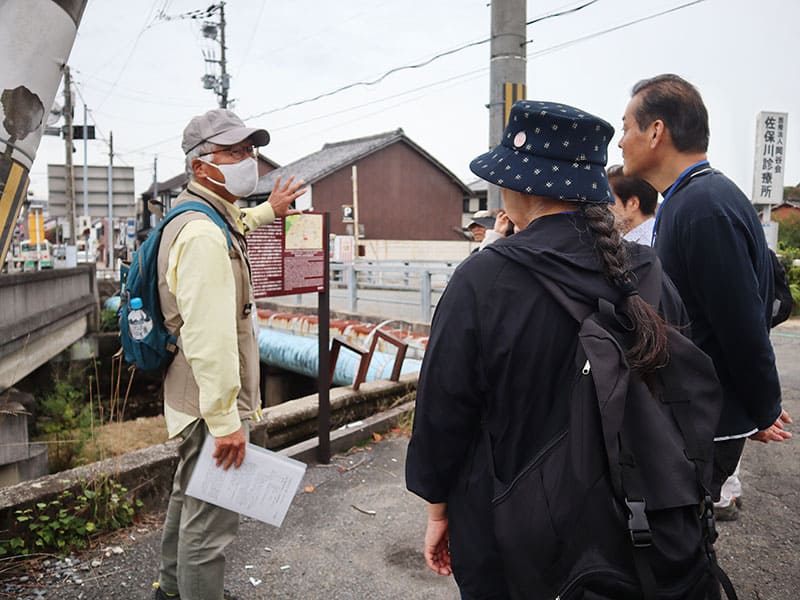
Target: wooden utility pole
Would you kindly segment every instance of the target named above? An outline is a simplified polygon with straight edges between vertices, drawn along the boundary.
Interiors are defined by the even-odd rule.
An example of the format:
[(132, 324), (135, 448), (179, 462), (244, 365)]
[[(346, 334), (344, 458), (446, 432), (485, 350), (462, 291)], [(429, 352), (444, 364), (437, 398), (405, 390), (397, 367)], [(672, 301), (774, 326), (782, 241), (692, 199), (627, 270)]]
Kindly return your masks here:
[(69, 66), (64, 65), (64, 107), (63, 112), (65, 119), (64, 135), (66, 155), (65, 158), (65, 185), (67, 222), (69, 226), (69, 232), (68, 241), (69, 245), (74, 245), (77, 238), (76, 233), (74, 176), (73, 155), (73, 108), (71, 88), (71, 79)]

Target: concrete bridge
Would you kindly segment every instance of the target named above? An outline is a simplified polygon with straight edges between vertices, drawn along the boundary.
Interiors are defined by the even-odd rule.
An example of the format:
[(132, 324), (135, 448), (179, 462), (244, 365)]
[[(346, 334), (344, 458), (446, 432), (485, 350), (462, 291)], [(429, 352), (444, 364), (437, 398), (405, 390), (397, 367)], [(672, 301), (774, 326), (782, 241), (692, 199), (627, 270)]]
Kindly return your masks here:
[[(99, 314), (98, 274), (94, 265), (86, 264), (70, 269), (59, 269), (28, 273), (0, 274), (0, 392), (11, 387), (48, 361), (97, 329)], [(416, 330), (427, 329), (432, 311), (456, 263), (408, 261), (389, 263), (367, 262), (346, 268), (341, 265), (332, 266), (330, 293), (332, 317), (374, 322), (401, 320)], [(261, 301), (258, 305), (292, 311), (316, 312), (317, 294), (271, 299), (276, 302)]]
[(95, 267), (87, 264), (74, 268), (49, 270), (27, 273), (0, 274), (0, 391), (6, 390), (89, 333), (97, 329), (99, 314), (98, 290)]

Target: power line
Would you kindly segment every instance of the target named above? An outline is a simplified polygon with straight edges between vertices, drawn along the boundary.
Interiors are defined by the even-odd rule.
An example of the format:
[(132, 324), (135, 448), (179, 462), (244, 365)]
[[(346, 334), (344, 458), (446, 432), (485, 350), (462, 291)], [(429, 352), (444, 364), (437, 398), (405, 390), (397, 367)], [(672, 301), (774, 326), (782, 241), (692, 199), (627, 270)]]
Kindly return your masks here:
[[(78, 82), (73, 82), (77, 93), (86, 108), (87, 113), (89, 117), (94, 125), (97, 136), (102, 141), (111, 149), (111, 142), (109, 137), (106, 137), (94, 116), (94, 111), (88, 107)], [(114, 153), (114, 155), (124, 166), (130, 166), (125, 159), (121, 156), (119, 152)]]
[[(113, 82), (96, 76), (76, 68), (72, 68), (73, 73), (81, 75), (85, 87), (96, 90), (101, 93), (105, 93), (112, 89), (123, 90), (129, 95), (116, 93), (116, 97), (120, 97), (153, 104), (157, 104), (190, 107), (197, 107), (201, 104), (191, 104), (188, 98), (184, 97), (165, 96), (161, 93), (154, 95), (152, 91), (142, 92), (140, 88), (134, 88), (118, 85), (114, 88)], [(152, 100), (157, 97), (160, 100)]]
[[(375, 100), (335, 111), (279, 127), (272, 127), (269, 131), (280, 131), (303, 125), (330, 117), (349, 112), (370, 106), (374, 106), (383, 102), (426, 89), (443, 84), (450, 83), (469, 76), (478, 74), (489, 70), (489, 66), (479, 69), (463, 73), (441, 80), (437, 81)], [(392, 107), (399, 105), (395, 103)]]
[(212, 16), (221, 8), (221, 4), (213, 4), (205, 9), (199, 9), (175, 15), (166, 15), (164, 8), (157, 14), (155, 20), (160, 20), (167, 21), (189, 19), (195, 20), (208, 18)]
[(548, 19), (557, 17), (565, 15), (576, 12), (585, 8), (599, 1), (600, 0), (591, 0), (580, 6), (576, 7), (559, 12), (553, 13), (534, 19), (530, 21), (526, 22), (526, 25), (531, 25)]
[[(297, 101), (272, 109), (246, 117), (245, 121), (257, 118), (316, 101), (356, 87), (376, 85), (391, 75), (400, 71), (419, 68), (430, 64), (436, 60), (462, 51), (466, 49), (487, 43), (492, 38), (487, 38), (468, 43), (446, 51), (441, 52), (426, 60), (415, 64), (393, 68), (374, 80), (354, 82), (325, 93), (309, 98)], [(578, 42), (586, 40), (650, 19), (705, 1), (706, 0), (695, 0), (685, 4), (600, 32), (586, 36), (538, 52), (533, 56), (540, 56)], [(590, 0), (581, 5), (570, 9), (544, 15), (527, 22), (526, 25), (534, 24), (549, 19), (577, 12), (599, 1), (600, 0)], [(529, 44), (533, 40), (529, 40), (524, 43)]]
[[(342, 86), (329, 92), (323, 93), (311, 98), (290, 103), (282, 107), (258, 113), (243, 120), (247, 120), (260, 117), (294, 107), (316, 101), (323, 98), (328, 97), (356, 87), (363, 87), (376, 85), (391, 75), (406, 70), (417, 69), (428, 65), (439, 59), (491, 41), (490, 37), (459, 46), (450, 50), (441, 52), (424, 61), (391, 69), (375, 79), (368, 81), (359, 81)], [(545, 15), (527, 22), (526, 25), (534, 24), (552, 18), (576, 12), (581, 10), (599, 1), (600, 0), (590, 0), (582, 5), (566, 10)]]
[[(616, 31), (673, 12), (707, 1), (705, 0), (694, 0), (684, 4), (628, 22), (603, 30), (550, 47), (534, 53), (530, 58), (534, 58), (560, 50), (578, 43)], [(529, 40), (524, 43), (529, 44), (534, 40)]]
[(242, 66), (246, 61), (249, 55), (256, 33), (258, 30), (263, 13), (267, 0), (263, 0), (257, 17), (254, 22), (252, 31), (244, 52), (242, 62), (238, 65), (236, 70), (238, 75)]
[[(465, 49), (489, 42), (490, 38), (480, 40), (468, 43), (440, 53), (422, 62), (392, 69), (371, 82), (355, 82), (325, 93), (303, 100), (297, 101), (243, 118), (242, 120), (247, 121), (283, 111), (293, 107), (314, 102), (318, 100), (358, 86), (374, 85), (383, 80), (388, 76), (401, 70), (417, 68), (430, 64), (439, 58), (457, 53)], [(691, 6), (707, 0), (694, 0), (687, 3), (601, 31), (546, 48), (528, 56), (529, 59), (538, 57), (605, 34)], [(532, 20), (529, 24), (535, 23), (564, 14), (568, 14), (585, 8), (599, 0), (592, 0), (582, 5), (568, 10), (542, 16)], [(181, 136), (172, 136), (142, 147), (129, 151), (133, 153), (177, 139)], [(436, 81), (429, 85), (436, 85)], [(532, 39), (525, 43), (531, 43)]]
[(356, 87), (364, 87), (376, 85), (384, 80), (389, 76), (400, 71), (415, 69), (426, 66), (438, 59), (465, 50), (465, 49), (486, 43), (491, 40), (488, 38), (461, 46), (451, 50), (440, 53), (424, 61), (415, 64), (398, 67), (392, 69), (375, 79), (370, 81), (360, 81), (351, 83), (331, 91), (320, 94), (314, 97), (290, 103), (282, 107), (271, 109), (248, 117), (243, 120), (249, 120), (285, 110), (289, 108), (313, 102), (323, 98), (332, 96)]
[(144, 25), (139, 32), (136, 37), (130, 51), (121, 68), (110, 90), (99, 104), (98, 109), (102, 107), (108, 99), (125, 71), (134, 53), (143, 34), (152, 26), (155, 21), (154, 17), (151, 21), (150, 16), (159, 0), (155, 0), (148, 11), (148, 15)]

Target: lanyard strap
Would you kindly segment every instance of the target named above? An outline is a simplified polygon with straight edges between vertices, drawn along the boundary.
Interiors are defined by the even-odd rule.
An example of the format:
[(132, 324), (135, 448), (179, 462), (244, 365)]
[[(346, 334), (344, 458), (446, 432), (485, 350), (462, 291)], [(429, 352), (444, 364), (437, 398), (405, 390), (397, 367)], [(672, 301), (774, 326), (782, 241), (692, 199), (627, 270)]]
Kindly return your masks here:
[(693, 172), (699, 167), (704, 165), (708, 166), (709, 162), (706, 158), (691, 165), (685, 169), (663, 195), (663, 200), (656, 213), (655, 220), (651, 237), (651, 246), (654, 246), (655, 240), (657, 235), (661, 213), (669, 198), (681, 187), (685, 180), (690, 179), (699, 173), (708, 171), (709, 169)]

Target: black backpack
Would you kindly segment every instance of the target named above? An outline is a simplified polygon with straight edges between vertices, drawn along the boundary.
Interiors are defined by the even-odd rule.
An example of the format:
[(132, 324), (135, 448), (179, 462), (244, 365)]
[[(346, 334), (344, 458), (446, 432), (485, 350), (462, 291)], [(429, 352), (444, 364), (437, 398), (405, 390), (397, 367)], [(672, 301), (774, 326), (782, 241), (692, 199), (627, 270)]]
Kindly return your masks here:
[[(539, 277), (543, 285), (580, 325), (569, 397), (568, 427), (550, 440), (507, 485), (495, 479), (495, 496), (492, 501), (496, 540), (501, 553), (511, 596), (516, 599), (657, 600), (698, 600), (719, 597), (719, 583), (731, 600), (737, 597), (727, 576), (717, 565), (713, 547), (716, 535), (710, 486), (714, 434), (722, 404), (722, 391), (711, 359), (682, 334), (669, 327), (669, 362), (650, 377), (647, 385), (628, 365), (625, 356), (626, 322), (604, 298), (593, 309), (570, 298), (552, 281)], [(639, 286), (641, 296), (657, 307), (661, 293), (661, 266), (657, 262)]]
[(774, 251), (769, 250), (772, 266), (774, 285), (774, 295), (771, 327), (774, 327), (788, 319), (792, 312), (793, 306), (793, 299), (785, 270), (780, 260)]

